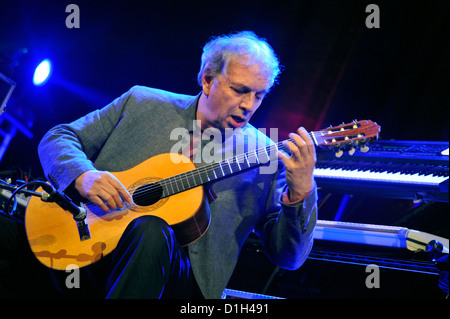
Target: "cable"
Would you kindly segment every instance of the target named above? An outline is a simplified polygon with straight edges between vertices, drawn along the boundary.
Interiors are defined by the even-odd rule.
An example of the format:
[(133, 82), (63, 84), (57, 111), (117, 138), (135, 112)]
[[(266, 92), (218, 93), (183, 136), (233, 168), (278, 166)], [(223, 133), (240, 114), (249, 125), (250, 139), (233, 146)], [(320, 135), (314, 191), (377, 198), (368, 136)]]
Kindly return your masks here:
[[(16, 196), (22, 189), (28, 186), (33, 184), (37, 184), (41, 186), (48, 185), (48, 184), (42, 181), (33, 181), (26, 183), (16, 188), (12, 193), (5, 206), (5, 210), (8, 215), (13, 216), (15, 211), (17, 207), (17, 203)], [(8, 212), (12, 199), (13, 201), (13, 206), (10, 212)]]

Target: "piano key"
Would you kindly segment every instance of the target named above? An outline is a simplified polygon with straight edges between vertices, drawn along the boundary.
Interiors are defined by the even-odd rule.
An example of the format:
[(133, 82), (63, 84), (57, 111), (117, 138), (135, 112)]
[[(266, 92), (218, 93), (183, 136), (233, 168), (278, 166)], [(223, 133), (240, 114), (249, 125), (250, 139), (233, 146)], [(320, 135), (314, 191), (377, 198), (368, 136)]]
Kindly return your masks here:
[(385, 197), (419, 199), (448, 202), (449, 174), (449, 156), (442, 156), (441, 151), (448, 149), (448, 142), (406, 141), (377, 141), (371, 144), (369, 153), (356, 152), (352, 157), (344, 152), (343, 157), (337, 158), (329, 152), (318, 150), (316, 168), (314, 172), (317, 184), (320, 188), (329, 192), (367, 194)]
[(372, 171), (364, 171), (339, 169), (321, 168), (316, 168), (314, 172), (314, 176), (328, 178), (339, 178), (347, 180), (353, 179), (358, 180), (376, 181), (391, 182), (408, 183), (423, 184), (438, 185), (447, 179), (448, 179), (448, 176), (438, 176), (431, 174), (425, 175), (421, 175), (418, 173), (410, 174), (398, 172), (394, 173), (380, 170)]

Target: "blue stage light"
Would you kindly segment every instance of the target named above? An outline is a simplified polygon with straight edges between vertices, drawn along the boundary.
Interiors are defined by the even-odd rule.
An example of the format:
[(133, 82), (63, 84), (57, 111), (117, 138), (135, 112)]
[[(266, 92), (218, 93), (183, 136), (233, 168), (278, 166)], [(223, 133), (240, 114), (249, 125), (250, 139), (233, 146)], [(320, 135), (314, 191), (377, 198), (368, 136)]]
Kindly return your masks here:
[(45, 84), (51, 75), (52, 67), (50, 60), (46, 59), (39, 64), (35, 70), (33, 78), (33, 84), (37, 86), (41, 86)]

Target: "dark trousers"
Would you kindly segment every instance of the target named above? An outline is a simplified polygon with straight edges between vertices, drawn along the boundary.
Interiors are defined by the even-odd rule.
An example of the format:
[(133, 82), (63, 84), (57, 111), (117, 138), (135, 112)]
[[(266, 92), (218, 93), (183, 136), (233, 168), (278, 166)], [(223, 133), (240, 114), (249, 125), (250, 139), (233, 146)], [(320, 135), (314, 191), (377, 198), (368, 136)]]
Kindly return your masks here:
[(68, 288), (66, 284), (68, 272), (52, 270), (40, 264), (33, 255), (26, 240), (25, 231), (22, 225), (0, 216), (0, 296), (15, 298), (134, 298), (165, 298), (170, 299), (203, 298), (194, 278), (187, 253), (177, 242), (172, 229), (164, 220), (154, 216), (144, 216), (136, 219), (129, 224), (114, 251), (94, 264), (80, 269), (80, 283), (79, 288)]

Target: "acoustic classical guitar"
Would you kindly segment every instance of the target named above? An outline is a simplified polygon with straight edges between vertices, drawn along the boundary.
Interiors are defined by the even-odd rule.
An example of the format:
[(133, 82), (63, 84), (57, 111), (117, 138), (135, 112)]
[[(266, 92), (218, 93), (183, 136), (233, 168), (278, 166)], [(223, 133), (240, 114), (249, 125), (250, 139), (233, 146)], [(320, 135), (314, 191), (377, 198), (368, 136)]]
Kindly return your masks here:
[[(39, 261), (50, 268), (64, 270), (70, 265), (81, 267), (92, 264), (111, 252), (116, 246), (127, 225), (135, 218), (145, 215), (153, 215), (164, 219), (173, 229), (180, 244), (188, 245), (202, 236), (208, 229), (210, 217), (203, 209), (205, 202), (203, 185), (267, 164), (271, 159), (269, 154), (276, 154), (278, 149), (282, 149), (285, 145), (281, 142), (230, 158), (217, 163), (208, 164), (198, 168), (190, 161), (182, 155), (168, 153), (155, 156), (128, 170), (111, 174), (118, 178), (131, 194), (135, 205), (106, 213), (91, 203), (83, 203), (87, 215), (86, 219), (90, 232), (90, 239), (81, 239), (75, 222), (72, 215), (53, 202), (47, 202), (36, 197), (31, 198), (26, 209), (25, 220), (26, 232), (31, 249)], [(367, 120), (355, 122), (327, 128), (323, 130), (309, 133), (316, 146), (320, 146), (329, 150), (334, 150), (338, 157), (345, 150), (350, 149), (350, 154), (356, 149), (368, 151), (367, 143), (377, 139), (381, 126)], [(185, 208), (180, 212), (180, 205)]]

